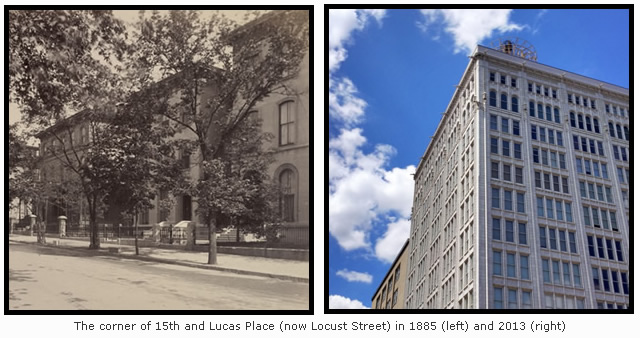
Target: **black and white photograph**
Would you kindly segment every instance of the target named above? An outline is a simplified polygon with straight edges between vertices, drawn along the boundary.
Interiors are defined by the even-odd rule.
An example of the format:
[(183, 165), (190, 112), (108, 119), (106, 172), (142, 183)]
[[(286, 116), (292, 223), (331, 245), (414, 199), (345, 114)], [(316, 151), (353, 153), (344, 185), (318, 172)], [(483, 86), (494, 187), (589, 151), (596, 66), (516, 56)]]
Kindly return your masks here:
[(310, 310), (310, 181), (309, 6), (298, 10), (214, 10), (172, 9), (163, 10), (51, 9), (15, 9), (5, 10), (8, 80), (7, 98), (8, 188), (5, 248), (7, 287), (5, 295), (5, 312), (44, 310)]

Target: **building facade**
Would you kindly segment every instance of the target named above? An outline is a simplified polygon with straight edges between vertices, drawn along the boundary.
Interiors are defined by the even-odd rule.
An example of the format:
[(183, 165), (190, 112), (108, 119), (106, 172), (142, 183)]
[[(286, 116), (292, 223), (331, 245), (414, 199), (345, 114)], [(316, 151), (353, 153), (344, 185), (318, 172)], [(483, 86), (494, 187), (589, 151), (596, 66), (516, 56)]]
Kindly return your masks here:
[(407, 240), (401, 249), (376, 291), (372, 298), (371, 309), (400, 309), (404, 308), (405, 290), (406, 282), (407, 262), (408, 252), (407, 248), (410, 240)]
[(519, 56), (511, 48), (493, 49), (478, 45), (437, 129), (416, 170), (410, 238), (405, 306), (409, 308), (550, 309), (600, 309), (627, 308), (630, 302), (629, 227), (630, 156), (629, 139), (629, 93), (628, 89), (548, 66)]
[[(285, 85), (296, 95), (272, 94), (256, 104), (253, 112), (257, 113), (262, 122), (262, 131), (274, 135), (272, 142), (264, 145), (265, 150), (274, 151), (274, 161), (268, 169), (270, 176), (283, 188), (283, 194), (280, 204), (281, 211), (284, 222), (280, 229), (280, 241), (298, 247), (309, 247), (309, 150), (310, 146), (309, 119), (309, 52), (307, 48), (297, 76)], [(91, 118), (85, 118), (90, 112), (84, 111), (73, 115), (59, 125), (54, 126), (39, 134), (42, 157), (40, 164), (44, 181), (61, 182), (70, 174), (61, 161), (61, 154), (73, 152), (81, 155), (91, 143)], [(167, 192), (159, 191), (156, 197), (153, 208), (141, 213), (138, 218), (141, 228), (147, 228), (163, 222), (174, 225), (184, 221), (197, 221), (197, 201), (189, 195), (174, 196), (175, 203), (168, 212), (158, 207), (160, 200), (167, 197)], [(77, 208), (77, 216), (69, 216), (70, 209), (52, 203), (42, 206), (43, 210), (40, 217), (46, 218), (48, 232), (57, 232), (57, 217), (65, 214), (69, 219), (68, 229), (78, 226), (85, 229), (88, 225), (88, 216), (81, 200)], [(196, 151), (192, 153), (178, 153), (184, 169), (195, 180), (201, 177), (200, 154)], [(276, 24), (287, 15), (292, 15), (292, 11), (272, 11), (238, 29), (238, 31), (260, 29), (260, 25), (265, 23)], [(123, 221), (119, 210), (109, 209), (97, 222), (113, 226)], [(198, 101), (206, 102), (207, 98), (216, 94), (217, 90), (212, 86), (204, 89)], [(183, 131), (173, 137), (179, 139), (194, 138), (189, 132)], [(58, 149), (58, 157), (54, 153), (50, 149)]]

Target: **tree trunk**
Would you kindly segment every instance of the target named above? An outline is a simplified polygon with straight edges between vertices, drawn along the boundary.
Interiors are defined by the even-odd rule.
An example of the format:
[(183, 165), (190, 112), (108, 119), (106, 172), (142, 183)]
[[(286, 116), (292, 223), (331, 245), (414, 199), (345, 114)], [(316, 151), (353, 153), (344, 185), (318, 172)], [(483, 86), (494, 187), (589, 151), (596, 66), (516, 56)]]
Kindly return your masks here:
[(208, 218), (209, 238), (209, 246), (208, 263), (213, 265), (217, 264), (217, 249), (216, 226), (216, 218), (211, 216), (210, 213)]
[(134, 233), (135, 253), (137, 255), (139, 255), (138, 238), (137, 234), (138, 232), (138, 218), (137, 214), (138, 213), (134, 214)]
[(100, 248), (99, 233), (98, 225), (96, 220), (96, 216), (95, 203), (92, 203), (90, 199), (88, 199), (89, 204), (88, 202), (90, 217), (90, 249), (96, 249), (96, 250)]

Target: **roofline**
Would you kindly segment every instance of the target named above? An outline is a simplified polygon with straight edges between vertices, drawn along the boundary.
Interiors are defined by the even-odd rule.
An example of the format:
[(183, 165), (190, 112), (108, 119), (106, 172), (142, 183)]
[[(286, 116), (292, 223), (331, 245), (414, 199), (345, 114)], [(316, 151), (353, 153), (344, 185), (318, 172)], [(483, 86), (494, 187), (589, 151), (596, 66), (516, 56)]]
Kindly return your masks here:
[[(392, 269), (396, 264), (406, 249), (409, 243), (409, 239), (408, 237), (402, 248), (391, 265), (385, 276), (382, 280), (383, 282), (386, 280), (390, 273), (393, 269)], [(383, 285), (385, 283), (381, 283), (376, 290), (371, 299), (373, 301), (375, 298), (375, 296)]]

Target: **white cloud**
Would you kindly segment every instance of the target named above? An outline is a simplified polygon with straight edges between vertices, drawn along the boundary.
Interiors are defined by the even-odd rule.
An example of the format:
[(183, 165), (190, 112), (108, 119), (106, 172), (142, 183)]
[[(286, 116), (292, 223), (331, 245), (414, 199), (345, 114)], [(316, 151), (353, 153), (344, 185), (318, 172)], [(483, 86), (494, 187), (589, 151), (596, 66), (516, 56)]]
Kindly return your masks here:
[(380, 26), (387, 11), (381, 9), (367, 10), (345, 9), (331, 9), (329, 12), (329, 58), (330, 72), (339, 68), (340, 63), (346, 59), (347, 53), (345, 46), (350, 40), (352, 32), (356, 30), (363, 30), (370, 18), (375, 19)]
[(409, 236), (410, 230), (410, 219), (401, 219), (389, 224), (387, 231), (383, 236), (378, 239), (375, 248), (376, 256), (381, 260), (389, 263), (393, 262), (402, 247)]
[(414, 181), (411, 175), (415, 171), (415, 167), (411, 165), (404, 168), (383, 169), (391, 155), (395, 154), (395, 149), (388, 145), (377, 145), (372, 152), (365, 154), (360, 148), (365, 144), (366, 140), (361, 134), (362, 130), (357, 128), (350, 130), (342, 129), (339, 136), (330, 140), (329, 144), (330, 166), (329, 170), (330, 182), (329, 211), (329, 222), (330, 232), (344, 250), (353, 250), (361, 248), (370, 248), (371, 244), (368, 238), (374, 222), (379, 221), (381, 216), (394, 213), (405, 219), (409, 217), (411, 210)]
[(329, 295), (329, 308), (332, 309), (369, 309), (365, 306), (358, 300), (354, 300), (338, 295)]
[(330, 10), (329, 27), (329, 60), (330, 64), (329, 99), (329, 112), (332, 123), (337, 123), (341, 134), (329, 139), (329, 228), (332, 235), (343, 249), (348, 250), (364, 249), (370, 253), (380, 253), (379, 259), (388, 262), (389, 250), (393, 251), (394, 243), (404, 241), (407, 237), (393, 225), (402, 221), (391, 220), (380, 249), (373, 250), (371, 242), (376, 240), (370, 238), (374, 227), (382, 227), (391, 215), (396, 215), (405, 221), (411, 212), (413, 189), (413, 179), (411, 175), (415, 171), (415, 167), (386, 169), (389, 159), (396, 151), (392, 146), (383, 144), (374, 145), (373, 150), (367, 153), (363, 151), (366, 141), (361, 128), (353, 127), (363, 121), (367, 102), (359, 97), (356, 85), (347, 77), (335, 79), (332, 74), (348, 56), (346, 46), (350, 43), (353, 32), (363, 30), (367, 23), (375, 20), (380, 27), (386, 14), (385, 10)]
[(351, 271), (346, 269), (342, 269), (337, 272), (336, 275), (344, 278), (350, 282), (356, 282), (371, 283), (373, 278), (373, 276), (368, 273), (364, 273), (355, 271)]
[(356, 96), (357, 90), (353, 83), (350, 79), (346, 78), (335, 80), (330, 77), (329, 94), (329, 112), (330, 116), (345, 123), (345, 124), (350, 125), (360, 122), (364, 114), (364, 110), (368, 104), (364, 100)]
[(525, 27), (509, 21), (511, 9), (421, 9), (424, 21), (417, 23), (418, 27), (425, 32), (430, 31), (429, 27), (441, 18), (444, 23), (444, 30), (453, 36), (454, 42), (454, 53), (462, 52), (471, 53), (475, 48), (479, 44), (485, 39), (489, 37), (496, 31), (503, 33), (522, 30)]

